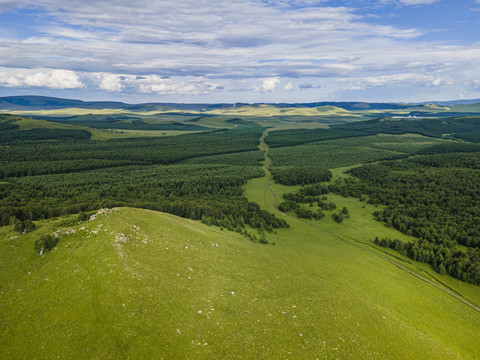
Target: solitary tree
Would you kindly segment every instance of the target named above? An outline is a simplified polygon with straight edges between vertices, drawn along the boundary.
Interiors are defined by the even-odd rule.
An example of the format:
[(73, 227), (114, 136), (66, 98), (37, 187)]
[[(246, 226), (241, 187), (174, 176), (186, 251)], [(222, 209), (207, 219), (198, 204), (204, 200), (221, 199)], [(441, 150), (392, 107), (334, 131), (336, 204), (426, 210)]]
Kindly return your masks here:
[(34, 245), (34, 249), (40, 253), (41, 254), (54, 248), (58, 243), (59, 239), (54, 237), (50, 235), (43, 235), (35, 241)]

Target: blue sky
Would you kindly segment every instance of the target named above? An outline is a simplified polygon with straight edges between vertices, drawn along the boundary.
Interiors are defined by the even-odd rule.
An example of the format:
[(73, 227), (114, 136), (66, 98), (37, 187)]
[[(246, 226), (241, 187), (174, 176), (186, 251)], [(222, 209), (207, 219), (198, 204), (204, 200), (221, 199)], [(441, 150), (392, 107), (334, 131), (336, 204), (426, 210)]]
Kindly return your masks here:
[(346, 0), (342, 1), (316, 0), (255, 0), (247, 1), (179, 0), (175, 1), (79, 0), (0, 0), (0, 96), (32, 94), (94, 100), (112, 100), (130, 102), (302, 102), (325, 101), (384, 101), (407, 102), (480, 98), (480, 0)]

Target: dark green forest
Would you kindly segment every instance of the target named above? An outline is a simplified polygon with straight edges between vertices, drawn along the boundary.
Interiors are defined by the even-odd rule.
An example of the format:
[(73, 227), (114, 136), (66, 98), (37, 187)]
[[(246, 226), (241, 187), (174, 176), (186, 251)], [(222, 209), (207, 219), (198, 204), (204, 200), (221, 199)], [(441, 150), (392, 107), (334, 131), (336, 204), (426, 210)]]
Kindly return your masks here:
[[(43, 140), (12, 142), (0, 149), (0, 178), (4, 180), (0, 184), (0, 224), (6, 225), (14, 221), (36, 220), (95, 210), (103, 207), (130, 206), (162, 211), (238, 231), (250, 236), (244, 228), (248, 225), (263, 232), (287, 226), (285, 221), (264, 210), (243, 196), (243, 187), (248, 179), (264, 176), (257, 148), (263, 128), (251, 122), (235, 130), (220, 130), (174, 137), (141, 138), (101, 141), (72, 139), (68, 141), (62, 138)], [(3, 133), (14, 131), (25, 133), (29, 131), (5, 126)]]
[[(298, 215), (300, 204), (316, 203), (320, 209), (328, 209), (321, 197), (328, 193), (333, 193), (348, 197), (355, 197), (374, 205), (383, 205), (382, 210), (374, 211), (373, 216), (379, 221), (419, 240), (415, 242), (404, 243), (400, 240), (376, 240), (376, 244), (391, 248), (417, 261), (428, 263), (437, 271), (471, 283), (480, 284), (480, 153), (434, 153), (442, 147), (435, 147), (433, 155), (416, 155), (405, 159), (369, 164), (353, 168), (347, 172), (353, 177), (338, 179), (332, 184), (306, 186), (295, 193), (286, 193), (280, 208), (284, 211), (295, 211), (299, 217), (314, 218), (312, 210), (302, 210), (302, 215)], [(304, 212), (311, 212), (310, 216), (305, 216)]]
[(387, 119), (378, 119), (340, 124), (331, 125), (329, 129), (305, 129), (276, 131), (271, 133), (265, 140), (268, 145), (273, 148), (304, 144), (313, 142), (354, 137), (358, 137), (379, 134), (408, 134), (406, 133), (418, 134), (431, 137), (443, 138), (446, 133), (448, 138), (456, 139), (460, 139), (472, 142), (480, 142), (480, 132), (478, 128), (480, 117), (473, 117), (429, 118)]

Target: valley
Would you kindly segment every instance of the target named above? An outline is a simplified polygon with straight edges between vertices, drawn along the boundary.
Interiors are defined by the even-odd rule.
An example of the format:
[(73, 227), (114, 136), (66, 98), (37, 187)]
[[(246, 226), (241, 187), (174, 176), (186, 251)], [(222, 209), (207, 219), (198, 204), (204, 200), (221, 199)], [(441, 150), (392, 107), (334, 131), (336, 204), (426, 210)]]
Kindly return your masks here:
[[(232, 117), (232, 109), (208, 117), (142, 119), (143, 124), (162, 124), (175, 127), (192, 124), (208, 129), (189, 128), (185, 133), (156, 135), (170, 130), (145, 130), (148, 136), (121, 133), (123, 124), (109, 132), (89, 125), (109, 121), (91, 118), (85, 123), (6, 116), (2, 117), (2, 128), (0, 203), (2, 225), (0, 233), (0, 358), (129, 359), (160, 358), (351, 359), (477, 359), (480, 355), (480, 286), (439, 272), (425, 261), (415, 261), (405, 254), (373, 243), (376, 237), (417, 243), (419, 237), (373, 215), (392, 206), (375, 197), (377, 189), (357, 170), (374, 166), (413, 176), (434, 171), (461, 171), (464, 180), (477, 175), (480, 148), (474, 130), (479, 118), (373, 119), (350, 121), (311, 116), (306, 124), (297, 112), (285, 118), (252, 112), (250, 106), (246, 116)], [(449, 251), (468, 254), (474, 267), (477, 245), (461, 244), (454, 233), (442, 243), (455, 242)], [(59, 243), (41, 256), (33, 246), (42, 235), (56, 235)], [(473, 188), (466, 203), (461, 181), (456, 186), (468, 214), (475, 222), (476, 194)], [(15, 231), (15, 221), (35, 225), (32, 231)], [(84, 133), (61, 133), (58, 129), (85, 131), (92, 135), (88, 139), (71, 137)], [(53, 131), (35, 132), (36, 138), (21, 132), (39, 128)], [(450, 221), (451, 213), (445, 210), (442, 221)], [(280, 211), (284, 201), (295, 207)], [(339, 223), (332, 214), (344, 213)], [(109, 135), (99, 141), (98, 132)]]

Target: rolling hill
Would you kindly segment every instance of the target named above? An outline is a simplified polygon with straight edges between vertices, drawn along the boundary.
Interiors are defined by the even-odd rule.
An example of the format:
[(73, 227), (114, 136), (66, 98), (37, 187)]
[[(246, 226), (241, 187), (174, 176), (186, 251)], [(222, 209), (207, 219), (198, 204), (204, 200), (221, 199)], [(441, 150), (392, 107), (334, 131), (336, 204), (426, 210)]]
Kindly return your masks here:
[(423, 114), (427, 116), (442, 115), (448, 116), (452, 113), (464, 114), (475, 113), (480, 113), (477, 105), (480, 101), (474, 100), (464, 100), (444, 102), (433, 102), (415, 104), (393, 103), (345, 102), (283, 103), (248, 104), (242, 103), (200, 104), (160, 103), (127, 104), (122, 102), (102, 101), (89, 102), (78, 100), (39, 96), (12, 96), (10, 97), (0, 97), (0, 111), (34, 115), (36, 111), (40, 115), (52, 115), (50, 116), (97, 114), (115, 113), (152, 115), (166, 113), (166, 114), (203, 115), (284, 116), (304, 116), (308, 117), (321, 116), (363, 116), (370, 112), (375, 116), (382, 114), (387, 115)]
[[(101, 212), (92, 220), (77, 225), (74, 220), (61, 219), (45, 221), (34, 233), (16, 236), (3, 227), (0, 246), (2, 281), (0, 296), (1, 306), (0, 358), (50, 358), (102, 359), (187, 358), (194, 359), (217, 358), (229, 359), (242, 358), (269, 359), (273, 358), (418, 359), (473, 359), (479, 354), (480, 314), (438, 289), (427, 284), (384, 259), (295, 221), (290, 230), (281, 230), (276, 237), (277, 246), (266, 246), (246, 241), (244, 237), (193, 221), (147, 210), (120, 208)], [(55, 230), (61, 235), (57, 248), (41, 257), (33, 251), (33, 239), (37, 234)]]

